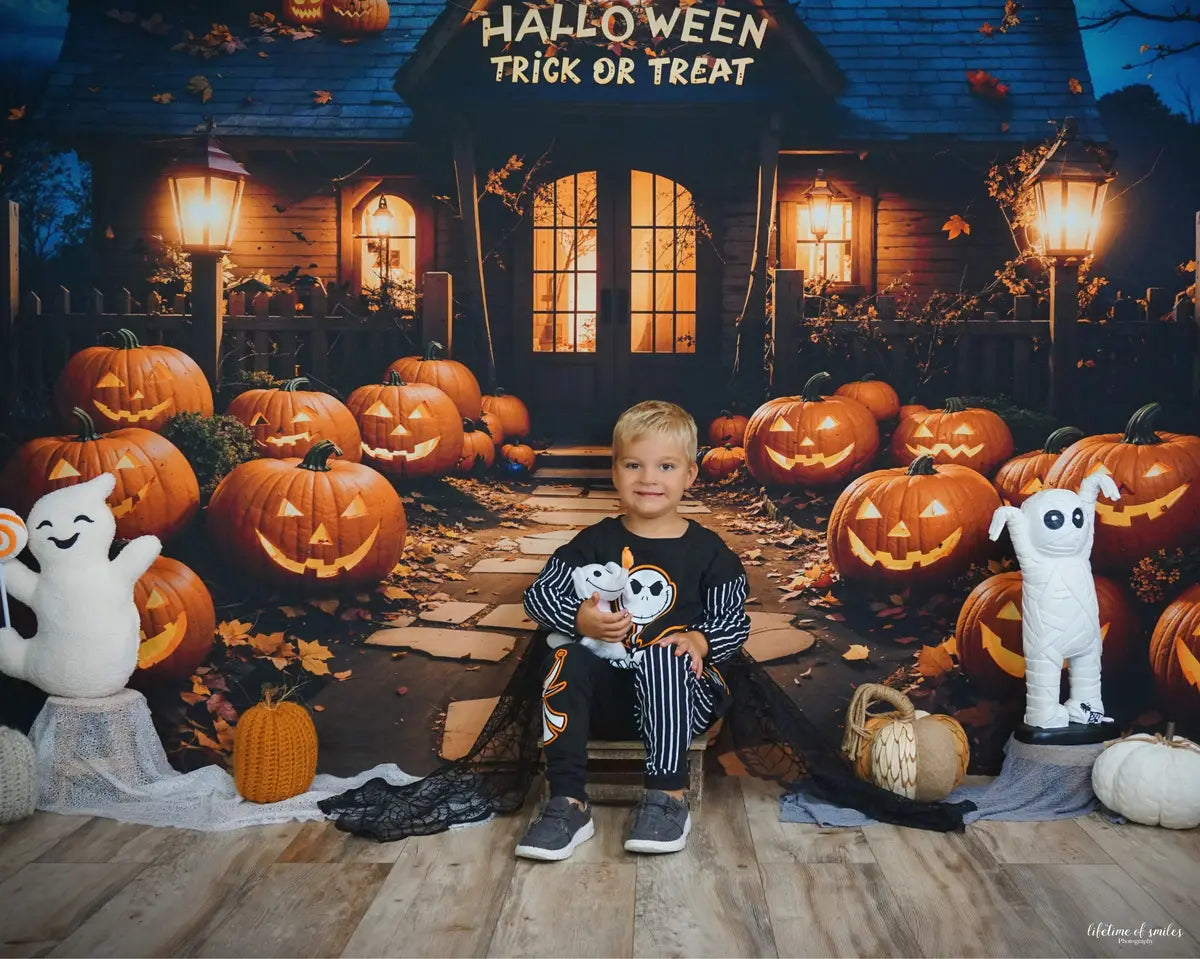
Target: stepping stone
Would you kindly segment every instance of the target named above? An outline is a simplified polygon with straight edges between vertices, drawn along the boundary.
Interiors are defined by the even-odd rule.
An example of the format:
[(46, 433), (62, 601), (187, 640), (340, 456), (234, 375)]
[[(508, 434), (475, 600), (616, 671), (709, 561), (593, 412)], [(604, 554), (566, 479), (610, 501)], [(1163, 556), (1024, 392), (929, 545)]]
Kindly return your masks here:
[(420, 612), (419, 619), (424, 621), (458, 625), (487, 608), (488, 604), (475, 602), (450, 601), (440, 603), (436, 606)]
[(511, 652), (516, 642), (516, 637), (500, 633), (437, 627), (411, 626), (379, 630), (366, 639), (365, 644), (384, 647), (402, 647), (420, 651), (437, 658), (460, 659), (467, 658), (484, 661), (499, 661)]
[(534, 522), (544, 525), (565, 526), (590, 526), (615, 513), (571, 511), (542, 511), (531, 514), (529, 518)]
[(499, 696), (485, 699), (453, 701), (448, 705), (444, 726), (440, 753), (443, 758), (449, 760), (459, 759), (468, 754), (498, 704)]
[(815, 641), (814, 635), (806, 630), (790, 627), (770, 628), (752, 632), (744, 648), (750, 657), (761, 663), (797, 654), (810, 648)]
[(751, 634), (765, 630), (791, 627), (794, 619), (793, 614), (780, 612), (751, 611), (749, 615), (751, 623)]
[(549, 556), (561, 545), (573, 539), (578, 531), (567, 529), (565, 530), (553, 530), (531, 534), (521, 537), (517, 542), (521, 553), (540, 556)]
[(539, 485), (533, 490), (533, 495), (539, 496), (575, 497), (581, 496), (585, 490), (582, 486), (557, 484), (559, 485)]
[[(533, 496), (521, 502), (521, 505), (542, 510), (587, 511), (603, 511), (615, 514), (621, 511), (619, 500), (615, 497), (610, 498), (598, 497), (568, 498), (557, 498)], [(679, 514), (704, 514), (711, 513), (710, 509), (700, 503), (684, 501), (678, 507)]]
[(533, 631), (538, 629), (538, 625), (525, 614), (522, 604), (518, 603), (508, 603), (499, 605), (475, 624), (479, 627), (484, 627)]
[(493, 558), (487, 558), (476, 563), (468, 572), (475, 573), (504, 573), (535, 574), (540, 572), (544, 566), (546, 561), (542, 559), (533, 559), (517, 558), (513, 559)]

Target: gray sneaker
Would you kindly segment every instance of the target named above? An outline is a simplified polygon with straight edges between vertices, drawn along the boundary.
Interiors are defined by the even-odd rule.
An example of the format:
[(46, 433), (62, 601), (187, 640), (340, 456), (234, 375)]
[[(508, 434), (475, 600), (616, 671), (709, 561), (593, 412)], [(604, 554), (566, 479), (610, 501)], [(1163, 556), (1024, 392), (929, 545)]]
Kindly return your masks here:
[(691, 825), (689, 809), (685, 801), (676, 799), (663, 791), (650, 789), (636, 808), (633, 822), (624, 845), (625, 850), (638, 853), (666, 853), (679, 851), (684, 848)]
[(548, 800), (537, 819), (529, 826), (514, 852), (518, 857), (546, 861), (559, 861), (567, 859), (578, 846), (592, 837), (595, 829), (590, 806), (581, 811), (564, 796), (555, 796)]

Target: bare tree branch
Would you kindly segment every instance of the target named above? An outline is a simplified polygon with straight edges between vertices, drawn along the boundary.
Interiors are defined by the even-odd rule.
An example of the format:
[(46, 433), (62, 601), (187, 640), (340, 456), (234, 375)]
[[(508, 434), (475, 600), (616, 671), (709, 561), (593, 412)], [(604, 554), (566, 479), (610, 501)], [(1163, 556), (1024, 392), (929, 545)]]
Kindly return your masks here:
[[(1080, 30), (1095, 30), (1108, 29), (1126, 21), (1135, 21), (1159, 24), (1195, 24), (1200, 26), (1200, 11), (1193, 9), (1190, 4), (1181, 8), (1174, 7), (1167, 13), (1156, 12), (1137, 5), (1127, 0), (1116, 0), (1117, 5), (1098, 15), (1084, 15), (1080, 17)], [(1123, 69), (1133, 69), (1147, 66), (1156, 62), (1200, 48), (1200, 39), (1187, 42), (1178, 42), (1142, 44), (1138, 52), (1146, 58), (1136, 63), (1123, 64)]]

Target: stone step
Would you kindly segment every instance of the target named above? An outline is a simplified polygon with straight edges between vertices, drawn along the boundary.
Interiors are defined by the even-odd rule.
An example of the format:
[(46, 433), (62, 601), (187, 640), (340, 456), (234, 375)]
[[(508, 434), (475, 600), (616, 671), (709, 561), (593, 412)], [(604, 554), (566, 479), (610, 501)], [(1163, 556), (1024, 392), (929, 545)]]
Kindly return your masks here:
[(555, 444), (543, 450), (537, 451), (539, 472), (546, 467), (570, 467), (584, 469), (603, 469), (608, 476), (611, 468), (612, 452), (610, 445), (571, 444)]
[(581, 481), (586, 480), (607, 480), (611, 478), (611, 468), (596, 468), (561, 466), (543, 467), (539, 466), (534, 475), (536, 479)]

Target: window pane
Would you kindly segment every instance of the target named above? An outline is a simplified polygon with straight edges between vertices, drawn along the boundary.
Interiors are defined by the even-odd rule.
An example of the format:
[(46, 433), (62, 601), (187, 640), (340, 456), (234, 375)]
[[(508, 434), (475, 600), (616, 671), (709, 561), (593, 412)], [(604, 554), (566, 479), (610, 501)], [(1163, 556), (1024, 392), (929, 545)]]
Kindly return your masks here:
[(650, 270), (653, 266), (652, 252), (653, 248), (653, 231), (648, 229), (633, 229), (631, 240), (632, 269), (637, 270)]
[(555, 233), (554, 229), (534, 228), (534, 248), (533, 267), (535, 271), (550, 270), (554, 269), (555, 239)]
[(694, 312), (696, 308), (695, 295), (696, 277), (695, 273), (678, 273), (676, 277), (676, 309), (683, 311)]
[[(363, 204), (359, 224), (360, 244), (360, 285), (367, 290), (382, 291), (386, 285), (392, 304), (401, 309), (414, 309), (416, 301), (416, 220), (414, 208), (403, 198), (392, 194), (371, 197)], [(378, 237), (380, 227), (374, 216), (380, 205), (380, 199), (384, 199), (391, 216), (391, 226), (386, 228), (387, 236)]]
[(577, 174), (576, 181), (577, 208), (576, 212), (578, 225), (583, 226), (595, 226), (597, 213), (597, 194), (596, 175), (594, 171)]
[(653, 274), (642, 272), (634, 272), (631, 277), (631, 309), (636, 312), (653, 310)]
[(672, 314), (656, 314), (654, 326), (655, 330), (655, 353), (670, 353), (674, 351), (674, 342), (673, 319)]
[(535, 352), (552, 352), (554, 348), (554, 314), (535, 313), (533, 325), (533, 348)]
[(674, 265), (674, 229), (655, 229), (655, 269), (662, 270), (671, 270)]
[(675, 222), (674, 210), (675, 184), (667, 178), (654, 176), (655, 194), (655, 212), (654, 225), (659, 226), (672, 226)]
[(652, 175), (639, 171), (631, 171), (631, 225), (635, 227), (653, 226), (653, 179)]
[(577, 333), (576, 352), (595, 353), (596, 345), (596, 318), (594, 313), (579, 313), (577, 321)]
[(655, 309), (661, 311), (668, 311), (674, 309), (674, 273), (657, 273), (655, 277)]
[(533, 350), (567, 352), (594, 351), (597, 301), (596, 178), (594, 172), (566, 176), (537, 190), (534, 205), (534, 273), (532, 279), (535, 317)]
[(695, 353), (695, 313), (690, 313), (676, 313), (675, 342), (676, 352), (685, 353)]
[(556, 223), (561, 226), (575, 226), (575, 177), (565, 177), (556, 182)]
[(565, 313), (557, 313), (556, 318), (556, 335), (555, 350), (563, 352), (573, 352), (575, 343), (575, 330), (574, 315)]
[(597, 307), (597, 279), (595, 273), (578, 273), (576, 277), (576, 293), (575, 302), (569, 305), (570, 310), (594, 313)]
[(631, 296), (632, 303), (631, 348), (634, 352), (694, 352), (696, 281), (696, 221), (690, 191), (668, 178), (635, 171), (631, 177), (631, 245), (632, 249)]
[(630, 348), (633, 353), (648, 353), (653, 352), (652, 330), (653, 318), (652, 314), (646, 313), (634, 313), (631, 317), (631, 337)]

